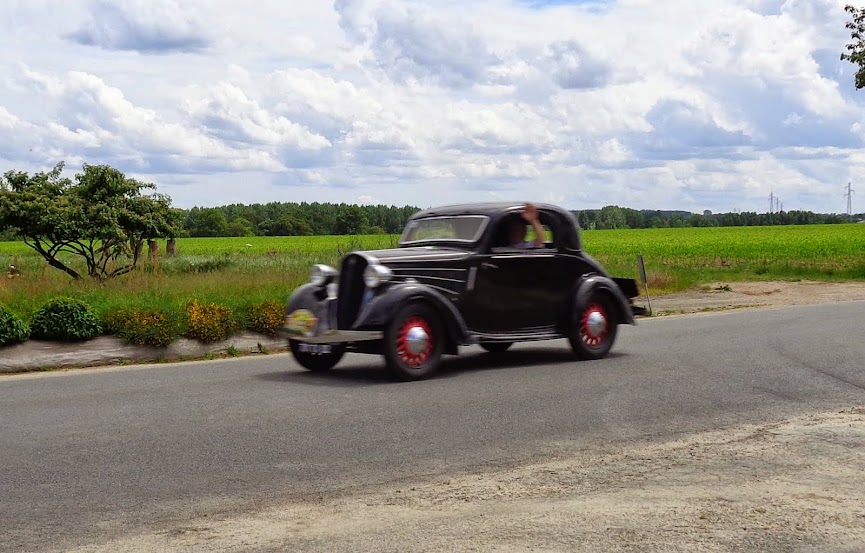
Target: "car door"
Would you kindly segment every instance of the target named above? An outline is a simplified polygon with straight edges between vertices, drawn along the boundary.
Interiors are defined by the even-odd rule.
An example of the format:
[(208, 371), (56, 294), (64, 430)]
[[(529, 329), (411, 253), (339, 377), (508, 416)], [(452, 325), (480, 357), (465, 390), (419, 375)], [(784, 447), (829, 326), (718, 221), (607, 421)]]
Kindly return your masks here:
[(475, 332), (499, 334), (530, 333), (548, 331), (560, 322), (564, 304), (571, 292), (573, 283), (573, 260), (559, 252), (554, 230), (552, 240), (545, 248), (527, 249), (493, 248), (488, 252), (477, 256), (470, 278), (471, 296), (464, 314), (468, 327)]

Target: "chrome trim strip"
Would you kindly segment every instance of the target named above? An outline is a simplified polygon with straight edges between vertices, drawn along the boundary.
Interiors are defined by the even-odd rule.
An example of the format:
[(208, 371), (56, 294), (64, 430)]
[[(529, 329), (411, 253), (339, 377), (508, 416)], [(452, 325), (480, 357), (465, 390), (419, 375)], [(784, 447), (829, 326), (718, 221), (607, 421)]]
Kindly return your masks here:
[(465, 279), (457, 279), (442, 277), (431, 276), (427, 275), (409, 274), (404, 275), (402, 274), (398, 274), (397, 277), (413, 278), (419, 281), (423, 281), (425, 279), (440, 281), (457, 283), (461, 284), (465, 282)]
[(340, 330), (328, 330), (323, 335), (308, 337), (291, 335), (290, 339), (294, 341), (315, 344), (339, 343), (365, 341), (378, 340), (383, 338), (383, 331), (362, 331)]
[(395, 266), (398, 262), (393, 261), (387, 265), (394, 271), (404, 271), (408, 270), (427, 271), (455, 271), (464, 272), (468, 269), (462, 268), (441, 268), (431, 267), (429, 268), (421, 266), (411, 266), (407, 267)]

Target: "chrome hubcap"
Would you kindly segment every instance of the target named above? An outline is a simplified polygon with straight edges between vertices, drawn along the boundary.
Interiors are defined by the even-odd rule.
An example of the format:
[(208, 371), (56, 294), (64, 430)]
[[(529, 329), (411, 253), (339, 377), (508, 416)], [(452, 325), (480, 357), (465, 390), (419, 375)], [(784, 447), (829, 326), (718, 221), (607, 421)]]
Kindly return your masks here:
[(604, 314), (598, 311), (593, 311), (588, 316), (586, 322), (586, 329), (594, 336), (599, 336), (606, 330), (607, 322)]
[(429, 336), (426, 330), (419, 326), (412, 326), (407, 330), (405, 339), (406, 347), (412, 355), (419, 355), (427, 349), (429, 342)]

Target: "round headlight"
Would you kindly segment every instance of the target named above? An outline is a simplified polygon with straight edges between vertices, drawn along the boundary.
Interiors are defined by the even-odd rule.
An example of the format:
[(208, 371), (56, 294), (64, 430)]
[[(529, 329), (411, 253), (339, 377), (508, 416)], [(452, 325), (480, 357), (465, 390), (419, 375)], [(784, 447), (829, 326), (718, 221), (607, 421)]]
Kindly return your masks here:
[(321, 264), (317, 264), (312, 267), (310, 275), (310, 282), (316, 286), (324, 286), (334, 279), (337, 274), (337, 270), (329, 266)]
[(381, 265), (369, 265), (364, 272), (364, 283), (369, 288), (375, 288), (388, 281), (392, 278), (393, 274), (389, 268)]

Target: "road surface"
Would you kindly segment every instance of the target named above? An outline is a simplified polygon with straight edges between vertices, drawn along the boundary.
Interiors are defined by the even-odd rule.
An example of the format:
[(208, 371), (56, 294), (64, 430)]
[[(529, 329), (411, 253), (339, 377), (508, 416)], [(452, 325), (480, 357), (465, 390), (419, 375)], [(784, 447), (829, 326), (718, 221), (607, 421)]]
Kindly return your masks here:
[(637, 327), (622, 327), (613, 355), (598, 362), (573, 362), (564, 341), (519, 345), (506, 354), (492, 355), (473, 347), (447, 362), (445, 373), (430, 381), (406, 384), (389, 382), (376, 357), (348, 356), (339, 367), (327, 375), (308, 374), (283, 355), (217, 361), (34, 374), (0, 377), (0, 551), (55, 551), (100, 541), (202, 515), (244, 513), (300, 498), (325, 497), (392, 482), (555, 458), (599, 444), (674, 437), (685, 433), (863, 404), (865, 391), (865, 302), (643, 320)]

